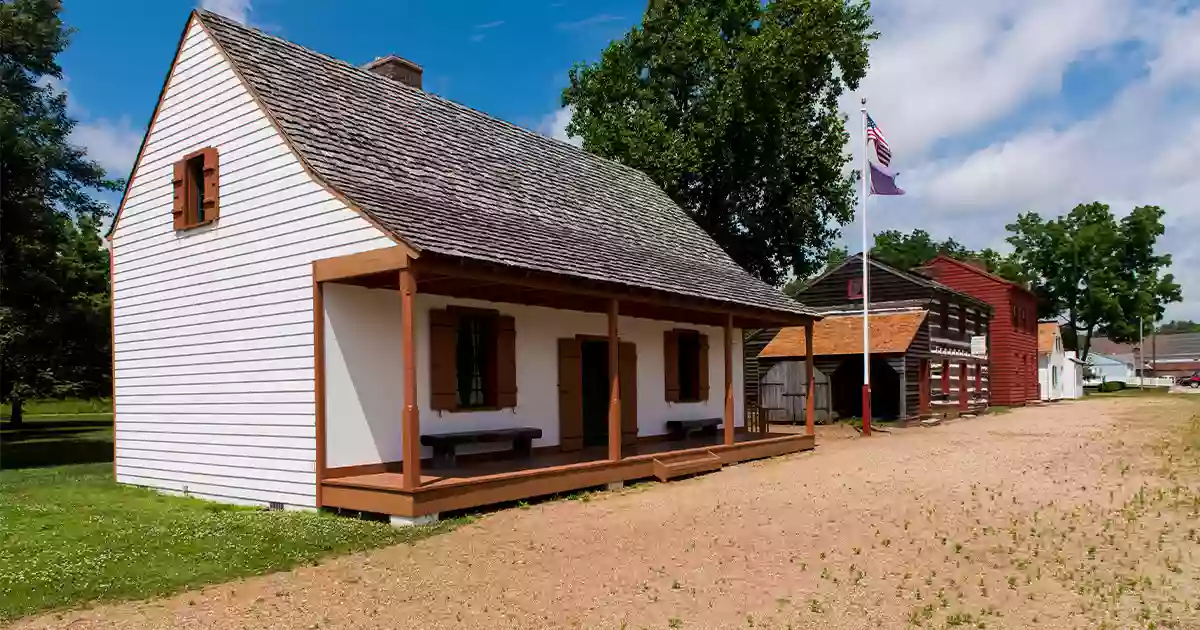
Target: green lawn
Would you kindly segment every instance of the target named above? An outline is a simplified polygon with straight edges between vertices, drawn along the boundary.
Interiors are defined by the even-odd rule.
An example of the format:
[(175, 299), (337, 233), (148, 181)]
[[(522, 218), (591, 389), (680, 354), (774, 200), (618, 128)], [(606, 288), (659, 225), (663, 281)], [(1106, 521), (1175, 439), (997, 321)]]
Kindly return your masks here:
[(312, 512), (279, 512), (229, 506), (116, 484), (113, 479), (111, 417), (107, 415), (83, 415), (66, 418), (30, 418), (19, 428), (0, 422), (0, 524), (0, 623), (37, 612), (111, 599), (144, 598), (310, 563), (329, 555), (412, 541), (454, 529), (466, 519), (447, 519), (433, 526), (397, 529), (385, 523)]

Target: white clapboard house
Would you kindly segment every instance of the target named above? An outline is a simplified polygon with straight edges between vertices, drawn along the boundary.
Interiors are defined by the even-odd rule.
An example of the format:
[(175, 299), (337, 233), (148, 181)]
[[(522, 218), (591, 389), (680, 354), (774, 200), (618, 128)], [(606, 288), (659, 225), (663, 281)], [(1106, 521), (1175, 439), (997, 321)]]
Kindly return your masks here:
[(116, 468), (118, 481), (223, 501), (281, 507), (330, 507), (390, 514), (402, 523), (456, 509), (656, 476), (663, 480), (748, 459), (812, 448), (810, 435), (772, 435), (742, 403), (742, 328), (812, 325), (815, 313), (747, 274), (644, 174), (422, 91), (420, 66), (391, 55), (360, 68), (200, 10), (187, 21), (109, 238), (113, 270)]

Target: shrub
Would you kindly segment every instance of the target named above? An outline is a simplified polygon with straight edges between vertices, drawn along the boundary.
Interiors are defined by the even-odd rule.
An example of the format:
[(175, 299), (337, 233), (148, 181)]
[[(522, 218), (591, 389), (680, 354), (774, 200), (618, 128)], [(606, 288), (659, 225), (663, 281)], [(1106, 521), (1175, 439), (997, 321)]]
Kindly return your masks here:
[(1125, 389), (1126, 385), (1123, 381), (1108, 381), (1101, 384), (1099, 388), (1099, 392), (1113, 392)]

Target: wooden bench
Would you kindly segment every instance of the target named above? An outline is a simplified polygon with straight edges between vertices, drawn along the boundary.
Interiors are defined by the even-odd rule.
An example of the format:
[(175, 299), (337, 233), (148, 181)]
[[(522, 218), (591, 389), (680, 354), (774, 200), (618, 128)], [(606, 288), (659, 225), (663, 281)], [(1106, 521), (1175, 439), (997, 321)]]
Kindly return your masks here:
[(665, 423), (668, 430), (670, 439), (677, 440), (681, 440), (686, 439), (694, 434), (707, 435), (716, 435), (718, 429), (724, 421), (720, 418), (705, 418), (707, 419), (684, 420), (670, 420)]
[(512, 442), (514, 453), (524, 458), (531, 455), (532, 440), (542, 437), (543, 432), (540, 428), (526, 427), (506, 429), (468, 431), (440, 434), (422, 435), (420, 439), (421, 445), (433, 447), (433, 467), (438, 468), (452, 468), (456, 466), (456, 449), (459, 445), (506, 442)]

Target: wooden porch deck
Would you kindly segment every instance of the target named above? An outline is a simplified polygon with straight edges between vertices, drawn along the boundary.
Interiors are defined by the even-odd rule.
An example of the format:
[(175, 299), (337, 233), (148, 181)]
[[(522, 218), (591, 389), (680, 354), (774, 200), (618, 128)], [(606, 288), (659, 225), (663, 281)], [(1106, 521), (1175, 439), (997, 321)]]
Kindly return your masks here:
[(464, 464), (452, 469), (423, 468), (420, 486), (412, 491), (404, 492), (401, 472), (382, 472), (322, 479), (322, 506), (413, 517), (559, 493), (631, 480), (654, 477), (665, 478), (713, 469), (738, 462), (812, 449), (815, 444), (812, 435), (742, 433), (737, 434), (735, 445), (724, 445), (720, 435), (678, 441), (644, 441), (622, 448), (629, 454), (619, 460), (608, 460), (606, 447), (588, 448), (574, 452), (543, 452), (524, 459), (506, 459)]

